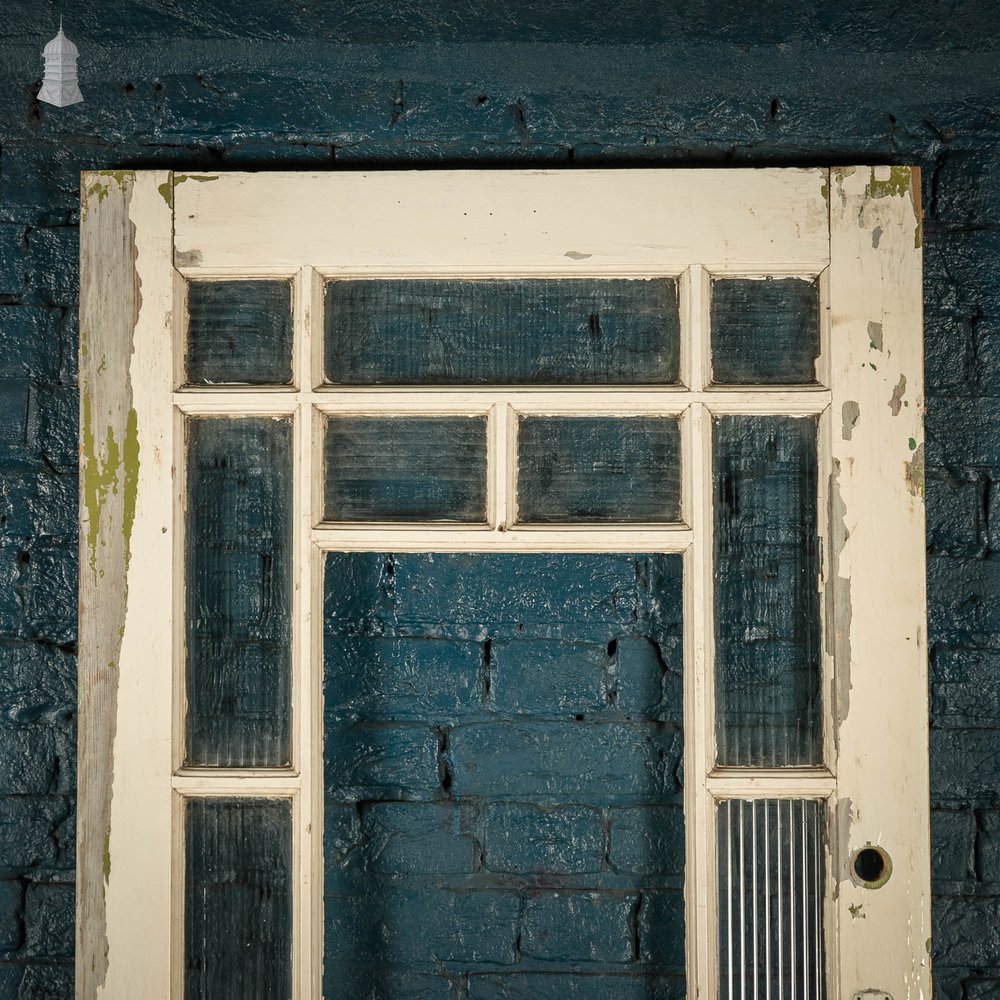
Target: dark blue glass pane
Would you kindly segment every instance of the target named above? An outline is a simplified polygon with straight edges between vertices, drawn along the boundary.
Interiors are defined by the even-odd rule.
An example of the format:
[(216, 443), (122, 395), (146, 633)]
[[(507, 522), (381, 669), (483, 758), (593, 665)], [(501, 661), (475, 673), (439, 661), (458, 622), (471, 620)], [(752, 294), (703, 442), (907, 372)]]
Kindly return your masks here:
[(823, 929), (825, 820), (822, 803), (808, 800), (766, 799), (720, 801), (717, 814), (719, 886), (718, 890), (720, 977), (720, 1000), (765, 1000), (769, 997), (796, 997), (802, 1000), (822, 1000), (825, 995), (825, 955)]
[(291, 534), (292, 432), (290, 418), (195, 418), (188, 420), (186, 554), (186, 694), (186, 764), (194, 766), (250, 767), (277, 766), (289, 763), (290, 700)]
[(521, 417), (518, 425), (518, 521), (540, 523), (584, 521), (631, 522), (679, 521), (680, 515), (680, 434), (676, 419), (656, 417)]
[(344, 417), (328, 419), (325, 443), (325, 519), (337, 521), (423, 521), (484, 522), (486, 518), (486, 417)]
[(291, 955), (292, 891), (291, 810), (288, 800), (234, 797), (230, 798), (191, 798), (186, 801), (185, 838), (184, 951), (184, 1000), (291, 1000)]
[(787, 278), (745, 279), (713, 279), (711, 295), (711, 335), (713, 382), (721, 384), (796, 384), (816, 382), (815, 362), (819, 352), (819, 300), (818, 283), (812, 279)]
[[(683, 997), (684, 955), (683, 681), (681, 557), (674, 555), (426, 554), (330, 553), (326, 559), (324, 607), (325, 995), (450, 998), (453, 981), (476, 983), (484, 997)], [(554, 980), (536, 973), (554, 962), (564, 971)]]
[(777, 416), (723, 416), (714, 421), (716, 685), (717, 755), (723, 765), (776, 766), (816, 764), (821, 761), (820, 691), (821, 667), (817, 501), (817, 435), (815, 419)]
[(331, 281), (325, 290), (326, 372), (329, 382), (356, 385), (397, 384), (663, 384), (678, 380), (679, 322), (677, 287), (675, 279), (384, 279)]
[(186, 379), (190, 385), (219, 384), (286, 385), (292, 381), (292, 342), (291, 283), (287, 281), (240, 280), (236, 281), (198, 281), (188, 283), (188, 310), (189, 320), (186, 357)]

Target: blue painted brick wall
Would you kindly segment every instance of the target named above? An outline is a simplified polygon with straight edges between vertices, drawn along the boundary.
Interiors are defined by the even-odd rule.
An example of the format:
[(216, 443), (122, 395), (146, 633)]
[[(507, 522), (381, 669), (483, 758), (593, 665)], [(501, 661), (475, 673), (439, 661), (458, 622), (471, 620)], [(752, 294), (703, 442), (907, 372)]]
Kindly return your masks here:
[[(36, 103), (42, 46), (55, 31), (54, 14), (30, 0), (6, 0), (0, 25), (0, 795), (0, 998), (63, 998), (71, 994), (74, 755), (76, 348), (78, 171), (126, 166), (228, 169), (419, 166), (917, 163), (924, 168), (929, 572), (936, 988), (948, 1000), (985, 1000), (1000, 992), (1000, 577), (994, 551), (1000, 544), (1000, 136), (1000, 15), (991, 0), (917, 0), (902, 6), (872, 0), (763, 2), (740, 9), (716, 0), (671, 5), (647, 0), (556, 0), (458, 6), (454, 1), (272, 4), (261, 0), (190, 0), (175, 4), (79, 0), (63, 11), (68, 33), (79, 46), (84, 105), (60, 110)], [(533, 986), (482, 979), (470, 1000), (521, 1000), (535, 995)], [(567, 983), (564, 996), (587, 1000), (601, 995)]]

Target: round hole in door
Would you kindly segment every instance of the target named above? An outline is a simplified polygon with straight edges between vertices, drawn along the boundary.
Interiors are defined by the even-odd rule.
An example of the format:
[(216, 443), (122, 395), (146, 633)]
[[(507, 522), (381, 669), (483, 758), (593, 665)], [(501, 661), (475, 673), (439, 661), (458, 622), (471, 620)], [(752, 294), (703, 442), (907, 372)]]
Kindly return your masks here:
[(881, 846), (867, 845), (854, 853), (851, 860), (851, 872), (853, 880), (858, 884), (867, 888), (875, 889), (885, 885), (891, 875), (892, 865), (889, 855)]

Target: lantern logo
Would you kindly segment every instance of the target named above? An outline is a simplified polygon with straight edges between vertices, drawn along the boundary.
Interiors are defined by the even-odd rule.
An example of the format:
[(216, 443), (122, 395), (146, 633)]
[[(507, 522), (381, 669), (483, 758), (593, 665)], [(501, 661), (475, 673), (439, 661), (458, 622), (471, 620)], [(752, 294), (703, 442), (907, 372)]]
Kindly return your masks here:
[(61, 18), (58, 35), (44, 46), (43, 55), (45, 65), (43, 83), (37, 100), (61, 107), (81, 102), (83, 98), (78, 85), (77, 76), (78, 48), (63, 33)]

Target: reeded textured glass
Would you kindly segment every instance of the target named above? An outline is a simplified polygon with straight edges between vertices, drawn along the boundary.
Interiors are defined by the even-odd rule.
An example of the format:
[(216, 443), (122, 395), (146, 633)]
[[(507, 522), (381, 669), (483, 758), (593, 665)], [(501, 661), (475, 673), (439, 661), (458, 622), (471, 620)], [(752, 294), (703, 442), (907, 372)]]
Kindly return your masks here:
[(677, 419), (654, 417), (521, 417), (518, 425), (518, 521), (537, 523), (568, 522), (653, 522), (678, 521), (680, 516), (680, 437)]
[(325, 519), (333, 521), (443, 521), (481, 523), (486, 520), (486, 417), (344, 417), (328, 418), (325, 441)]
[(713, 280), (711, 291), (711, 341), (713, 382), (721, 384), (799, 384), (816, 382), (815, 362), (819, 352), (819, 300), (818, 283), (813, 279), (785, 278), (748, 279), (727, 278)]
[(230, 384), (266, 385), (286, 385), (292, 382), (292, 342), (291, 283), (286, 281), (238, 280), (234, 281), (193, 281), (188, 284), (188, 312), (189, 320), (186, 349), (186, 381), (191, 385)]
[(205, 418), (188, 420), (186, 551), (186, 763), (191, 766), (261, 767), (287, 765), (290, 752), (290, 669), (292, 465), (292, 427), (290, 418)]
[(184, 1000), (291, 1000), (291, 949), (292, 897), (291, 812), (289, 800), (240, 797), (223, 798), (188, 798), (185, 807)]
[(337, 280), (327, 283), (325, 299), (325, 372), (330, 383), (357, 385), (396, 384), (666, 384), (678, 381), (679, 323), (677, 284), (674, 278), (638, 279), (389, 279)]
[(723, 765), (778, 766), (821, 763), (820, 687), (821, 669), (818, 538), (817, 533), (817, 435), (815, 418), (740, 415), (715, 418), (713, 440), (714, 493), (716, 713), (717, 760)]
[(823, 854), (825, 838), (825, 822), (822, 803), (808, 800), (721, 801), (718, 806), (717, 823), (720, 994), (723, 1000), (822, 1000), (825, 995), (825, 964), (823, 922)]

